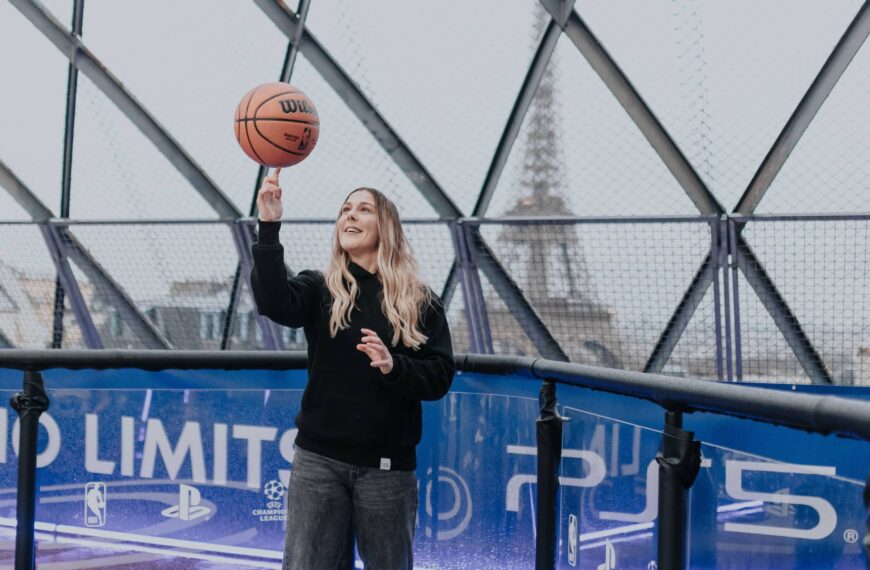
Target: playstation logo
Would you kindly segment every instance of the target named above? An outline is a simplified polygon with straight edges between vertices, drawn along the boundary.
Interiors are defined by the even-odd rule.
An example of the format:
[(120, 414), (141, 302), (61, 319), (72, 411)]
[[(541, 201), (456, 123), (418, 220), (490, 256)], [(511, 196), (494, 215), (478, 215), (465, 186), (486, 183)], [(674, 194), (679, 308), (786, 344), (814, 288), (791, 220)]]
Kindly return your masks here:
[(612, 543), (608, 539), (605, 542), (605, 563), (597, 565), (597, 570), (614, 570), (616, 567), (616, 563), (617, 561), (615, 549)]
[(84, 522), (87, 527), (103, 527), (106, 522), (107, 498), (107, 491), (105, 483), (99, 482), (91, 482), (86, 484), (85, 491), (85, 513)]
[(200, 505), (201, 501), (201, 494), (196, 488), (180, 483), (178, 504), (164, 509), (161, 514), (166, 517), (171, 518), (175, 518), (185, 521), (192, 521), (206, 516), (213, 511), (210, 507)]

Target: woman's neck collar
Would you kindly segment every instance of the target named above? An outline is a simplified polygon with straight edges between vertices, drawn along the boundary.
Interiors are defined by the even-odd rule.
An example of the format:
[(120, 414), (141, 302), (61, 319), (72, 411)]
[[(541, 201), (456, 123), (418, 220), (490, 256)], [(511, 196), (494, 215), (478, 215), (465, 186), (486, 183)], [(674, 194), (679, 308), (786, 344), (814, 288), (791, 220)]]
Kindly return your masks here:
[(363, 269), (372, 274), (377, 274), (377, 253), (372, 253), (374, 254), (359, 256), (349, 255), (351, 261)]

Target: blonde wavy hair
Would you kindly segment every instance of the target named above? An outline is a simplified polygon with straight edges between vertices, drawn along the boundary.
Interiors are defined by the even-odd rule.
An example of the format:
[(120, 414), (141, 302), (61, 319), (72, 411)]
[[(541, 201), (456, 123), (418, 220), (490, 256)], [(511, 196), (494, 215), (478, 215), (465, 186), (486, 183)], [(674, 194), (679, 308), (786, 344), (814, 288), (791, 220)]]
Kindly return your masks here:
[[(379, 236), (377, 256), (377, 277), (384, 288), (380, 307), (392, 326), (393, 332), (390, 344), (395, 347), (400, 340), (405, 347), (417, 349), (427, 341), (427, 337), (420, 331), (419, 321), (422, 310), (432, 302), (432, 292), (420, 279), (416, 262), (410, 244), (406, 241), (396, 205), (379, 191), (371, 188), (361, 187), (350, 193), (348, 197), (358, 191), (369, 191), (374, 197)], [(339, 214), (334, 232), (332, 253), (329, 267), (325, 274), (325, 280), (332, 297), (329, 327), (331, 337), (350, 326), (350, 315), (356, 304), (359, 294), (359, 288), (356, 280), (349, 270), (350, 256), (340, 245), (338, 228)]]

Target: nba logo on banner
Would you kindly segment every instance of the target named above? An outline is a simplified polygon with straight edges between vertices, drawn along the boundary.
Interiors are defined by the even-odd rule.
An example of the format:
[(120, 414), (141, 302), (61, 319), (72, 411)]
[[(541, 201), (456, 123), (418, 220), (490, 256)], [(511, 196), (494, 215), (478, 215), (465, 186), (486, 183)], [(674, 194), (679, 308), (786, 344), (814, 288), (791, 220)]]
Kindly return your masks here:
[(576, 567), (577, 561), (577, 550), (578, 528), (578, 521), (575, 515), (571, 514), (568, 518), (568, 562), (571, 567)]
[(99, 482), (86, 483), (85, 492), (85, 515), (84, 519), (86, 527), (104, 527), (106, 520), (106, 504), (107, 492), (105, 483)]

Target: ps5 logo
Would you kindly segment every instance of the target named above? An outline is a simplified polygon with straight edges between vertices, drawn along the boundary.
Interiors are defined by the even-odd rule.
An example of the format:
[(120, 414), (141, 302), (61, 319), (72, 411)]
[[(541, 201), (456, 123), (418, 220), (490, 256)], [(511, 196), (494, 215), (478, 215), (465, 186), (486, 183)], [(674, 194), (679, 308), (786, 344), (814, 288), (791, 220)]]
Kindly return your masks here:
[(107, 493), (105, 483), (99, 482), (91, 482), (86, 484), (85, 491), (85, 513), (84, 522), (87, 527), (103, 527), (106, 522), (106, 505)]
[(175, 518), (185, 521), (192, 521), (206, 516), (213, 511), (210, 507), (201, 505), (201, 495), (197, 488), (180, 483), (178, 504), (164, 509), (161, 514), (166, 517), (171, 518)]

